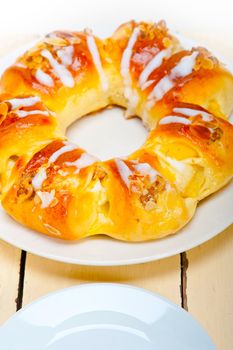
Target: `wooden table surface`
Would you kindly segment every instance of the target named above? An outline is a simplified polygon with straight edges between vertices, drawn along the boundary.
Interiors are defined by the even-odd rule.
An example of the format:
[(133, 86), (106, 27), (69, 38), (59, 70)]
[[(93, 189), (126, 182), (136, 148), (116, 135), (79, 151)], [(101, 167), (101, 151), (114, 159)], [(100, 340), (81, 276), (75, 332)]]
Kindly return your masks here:
[[(135, 285), (159, 293), (185, 308), (203, 325), (214, 341), (219, 350), (233, 350), (233, 275), (232, 271), (233, 257), (233, 225), (213, 239), (198, 247), (182, 254), (162, 260), (139, 265), (115, 267), (85, 267), (52, 261), (29, 254), (0, 241), (0, 325), (19, 309), (41, 296), (58, 289), (88, 282), (117, 282)], [(11, 39), (0, 44), (0, 52), (2, 56), (30, 38), (18, 39)], [(224, 54), (229, 60), (233, 58), (233, 53), (224, 46)]]

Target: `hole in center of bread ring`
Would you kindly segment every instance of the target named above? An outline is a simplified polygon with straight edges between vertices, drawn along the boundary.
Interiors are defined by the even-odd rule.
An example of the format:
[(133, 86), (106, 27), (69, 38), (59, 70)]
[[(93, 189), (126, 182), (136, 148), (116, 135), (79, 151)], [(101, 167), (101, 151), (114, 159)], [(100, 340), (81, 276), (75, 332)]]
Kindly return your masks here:
[(105, 160), (117, 157), (123, 157), (127, 156), (139, 148), (143, 144), (146, 139), (148, 132), (139, 118), (136, 117), (129, 119), (124, 118), (125, 110), (121, 108), (113, 107), (114, 108), (104, 109), (99, 112), (90, 114), (73, 123), (68, 129), (66, 135), (71, 142), (76, 143), (82, 148), (86, 150), (89, 153), (96, 156), (101, 160)]

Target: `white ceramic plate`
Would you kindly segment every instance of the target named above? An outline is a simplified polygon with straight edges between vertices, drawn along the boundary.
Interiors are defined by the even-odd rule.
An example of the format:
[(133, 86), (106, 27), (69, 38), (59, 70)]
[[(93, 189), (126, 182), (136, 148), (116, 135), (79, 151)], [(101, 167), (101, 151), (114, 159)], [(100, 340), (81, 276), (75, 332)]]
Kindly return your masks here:
[(87, 350), (131, 350), (217, 350), (209, 337), (196, 321), (185, 311), (162, 297), (138, 288), (115, 284), (87, 284), (81, 286), (65, 289), (51, 294), (35, 302), (18, 312), (0, 329), (1, 347), (5, 350), (62, 350), (67, 349), (72, 350), (76, 349)]
[[(233, 182), (223, 189), (200, 203), (193, 219), (184, 229), (172, 236), (160, 240), (142, 243), (127, 243), (114, 240), (103, 236), (89, 238), (81, 241), (73, 242), (67, 242), (48, 237), (26, 228), (15, 222), (0, 208), (0, 237), (9, 243), (27, 251), (44, 257), (70, 263), (88, 265), (118, 265), (142, 263), (171, 256), (194, 247), (204, 242), (218, 234), (233, 222)], [(123, 156), (129, 154), (140, 146), (146, 137), (146, 132), (137, 118), (125, 120), (121, 109), (114, 108), (97, 114), (95, 117), (86, 117), (75, 123), (68, 132), (70, 140), (77, 143), (91, 153), (104, 159), (114, 156)], [(33, 45), (31, 42), (0, 61), (0, 73), (15, 60), (17, 56)], [(186, 47), (198, 44), (180, 37)], [(99, 31), (107, 36), (109, 30), (101, 28)]]

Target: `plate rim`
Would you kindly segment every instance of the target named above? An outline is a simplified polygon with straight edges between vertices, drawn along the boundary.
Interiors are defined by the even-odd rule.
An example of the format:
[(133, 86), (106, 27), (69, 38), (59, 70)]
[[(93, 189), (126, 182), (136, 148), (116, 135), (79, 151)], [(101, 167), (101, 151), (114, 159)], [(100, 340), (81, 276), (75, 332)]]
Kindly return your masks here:
[[(221, 230), (217, 229), (210, 232), (212, 233), (204, 237), (200, 237), (200, 239), (190, 243), (186, 245), (185, 249), (181, 248), (174, 249), (172, 254), (168, 252), (148, 256), (139, 258), (133, 258), (118, 260), (101, 260), (103, 261), (95, 260), (79, 260), (78, 258), (74, 258), (61, 256), (54, 254), (49, 254), (41, 252), (36, 252), (36, 250), (28, 248), (24, 245), (24, 247), (19, 244), (13, 244), (11, 240), (6, 238), (3, 239), (0, 233), (0, 239), (17, 248), (28, 253), (47, 259), (61, 263), (65, 263), (74, 265), (87, 266), (97, 266), (101, 267), (108, 266), (123, 266), (140, 264), (144, 264), (149, 262), (156, 261), (174, 256), (190, 250), (197, 247), (215, 237), (220, 234), (226, 229), (230, 227), (233, 223), (233, 218), (229, 218), (227, 226), (225, 222), (221, 225)], [(41, 234), (39, 233), (35, 231), (36, 234)], [(139, 242), (135, 244), (140, 244)]]
[(17, 321), (17, 318), (27, 310), (31, 308), (32, 306), (52, 297), (64, 293), (71, 292), (76, 290), (88, 288), (92, 289), (96, 288), (114, 288), (118, 289), (119, 288), (136, 292), (141, 293), (144, 297), (149, 296), (153, 296), (154, 300), (158, 300), (163, 302), (171, 308), (179, 313), (186, 315), (190, 320), (194, 322), (195, 326), (205, 334), (213, 348), (213, 350), (216, 350), (216, 347), (214, 343), (212, 338), (207, 331), (197, 319), (188, 311), (183, 308), (179, 305), (169, 299), (158, 293), (150, 290), (144, 289), (146, 288), (136, 286), (126, 283), (127, 284), (122, 283), (112, 282), (98, 282), (92, 283), (86, 282), (88, 283), (84, 283), (77, 285), (78, 284), (72, 286), (59, 289), (48, 293), (34, 300), (20, 309), (7, 319), (0, 328), (0, 335), (4, 331), (4, 327), (9, 327), (11, 321)]

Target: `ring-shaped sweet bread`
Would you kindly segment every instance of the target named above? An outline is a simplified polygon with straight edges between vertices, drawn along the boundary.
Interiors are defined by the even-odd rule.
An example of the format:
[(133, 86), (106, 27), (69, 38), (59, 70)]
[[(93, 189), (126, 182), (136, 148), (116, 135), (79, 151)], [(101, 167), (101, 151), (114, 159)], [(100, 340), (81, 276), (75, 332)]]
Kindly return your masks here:
[[(81, 32), (54, 32), (48, 35), (37, 45), (28, 51), (3, 73), (0, 83), (0, 164), (2, 205), (10, 215), (24, 225), (48, 235), (64, 239), (77, 239), (98, 234), (105, 234), (121, 240), (132, 241), (141, 241), (158, 238), (174, 233), (186, 224), (193, 216), (198, 201), (216, 191), (228, 182), (233, 173), (233, 126), (226, 120), (233, 108), (233, 78), (230, 72), (204, 48), (184, 49), (178, 39), (169, 33), (163, 21), (156, 24), (130, 22), (122, 25), (110, 38), (101, 41), (88, 30)], [(101, 161), (68, 141), (65, 136), (65, 130), (72, 122), (86, 114), (113, 104), (125, 107), (127, 116), (138, 115), (149, 130), (148, 138), (141, 148), (126, 158)]]

